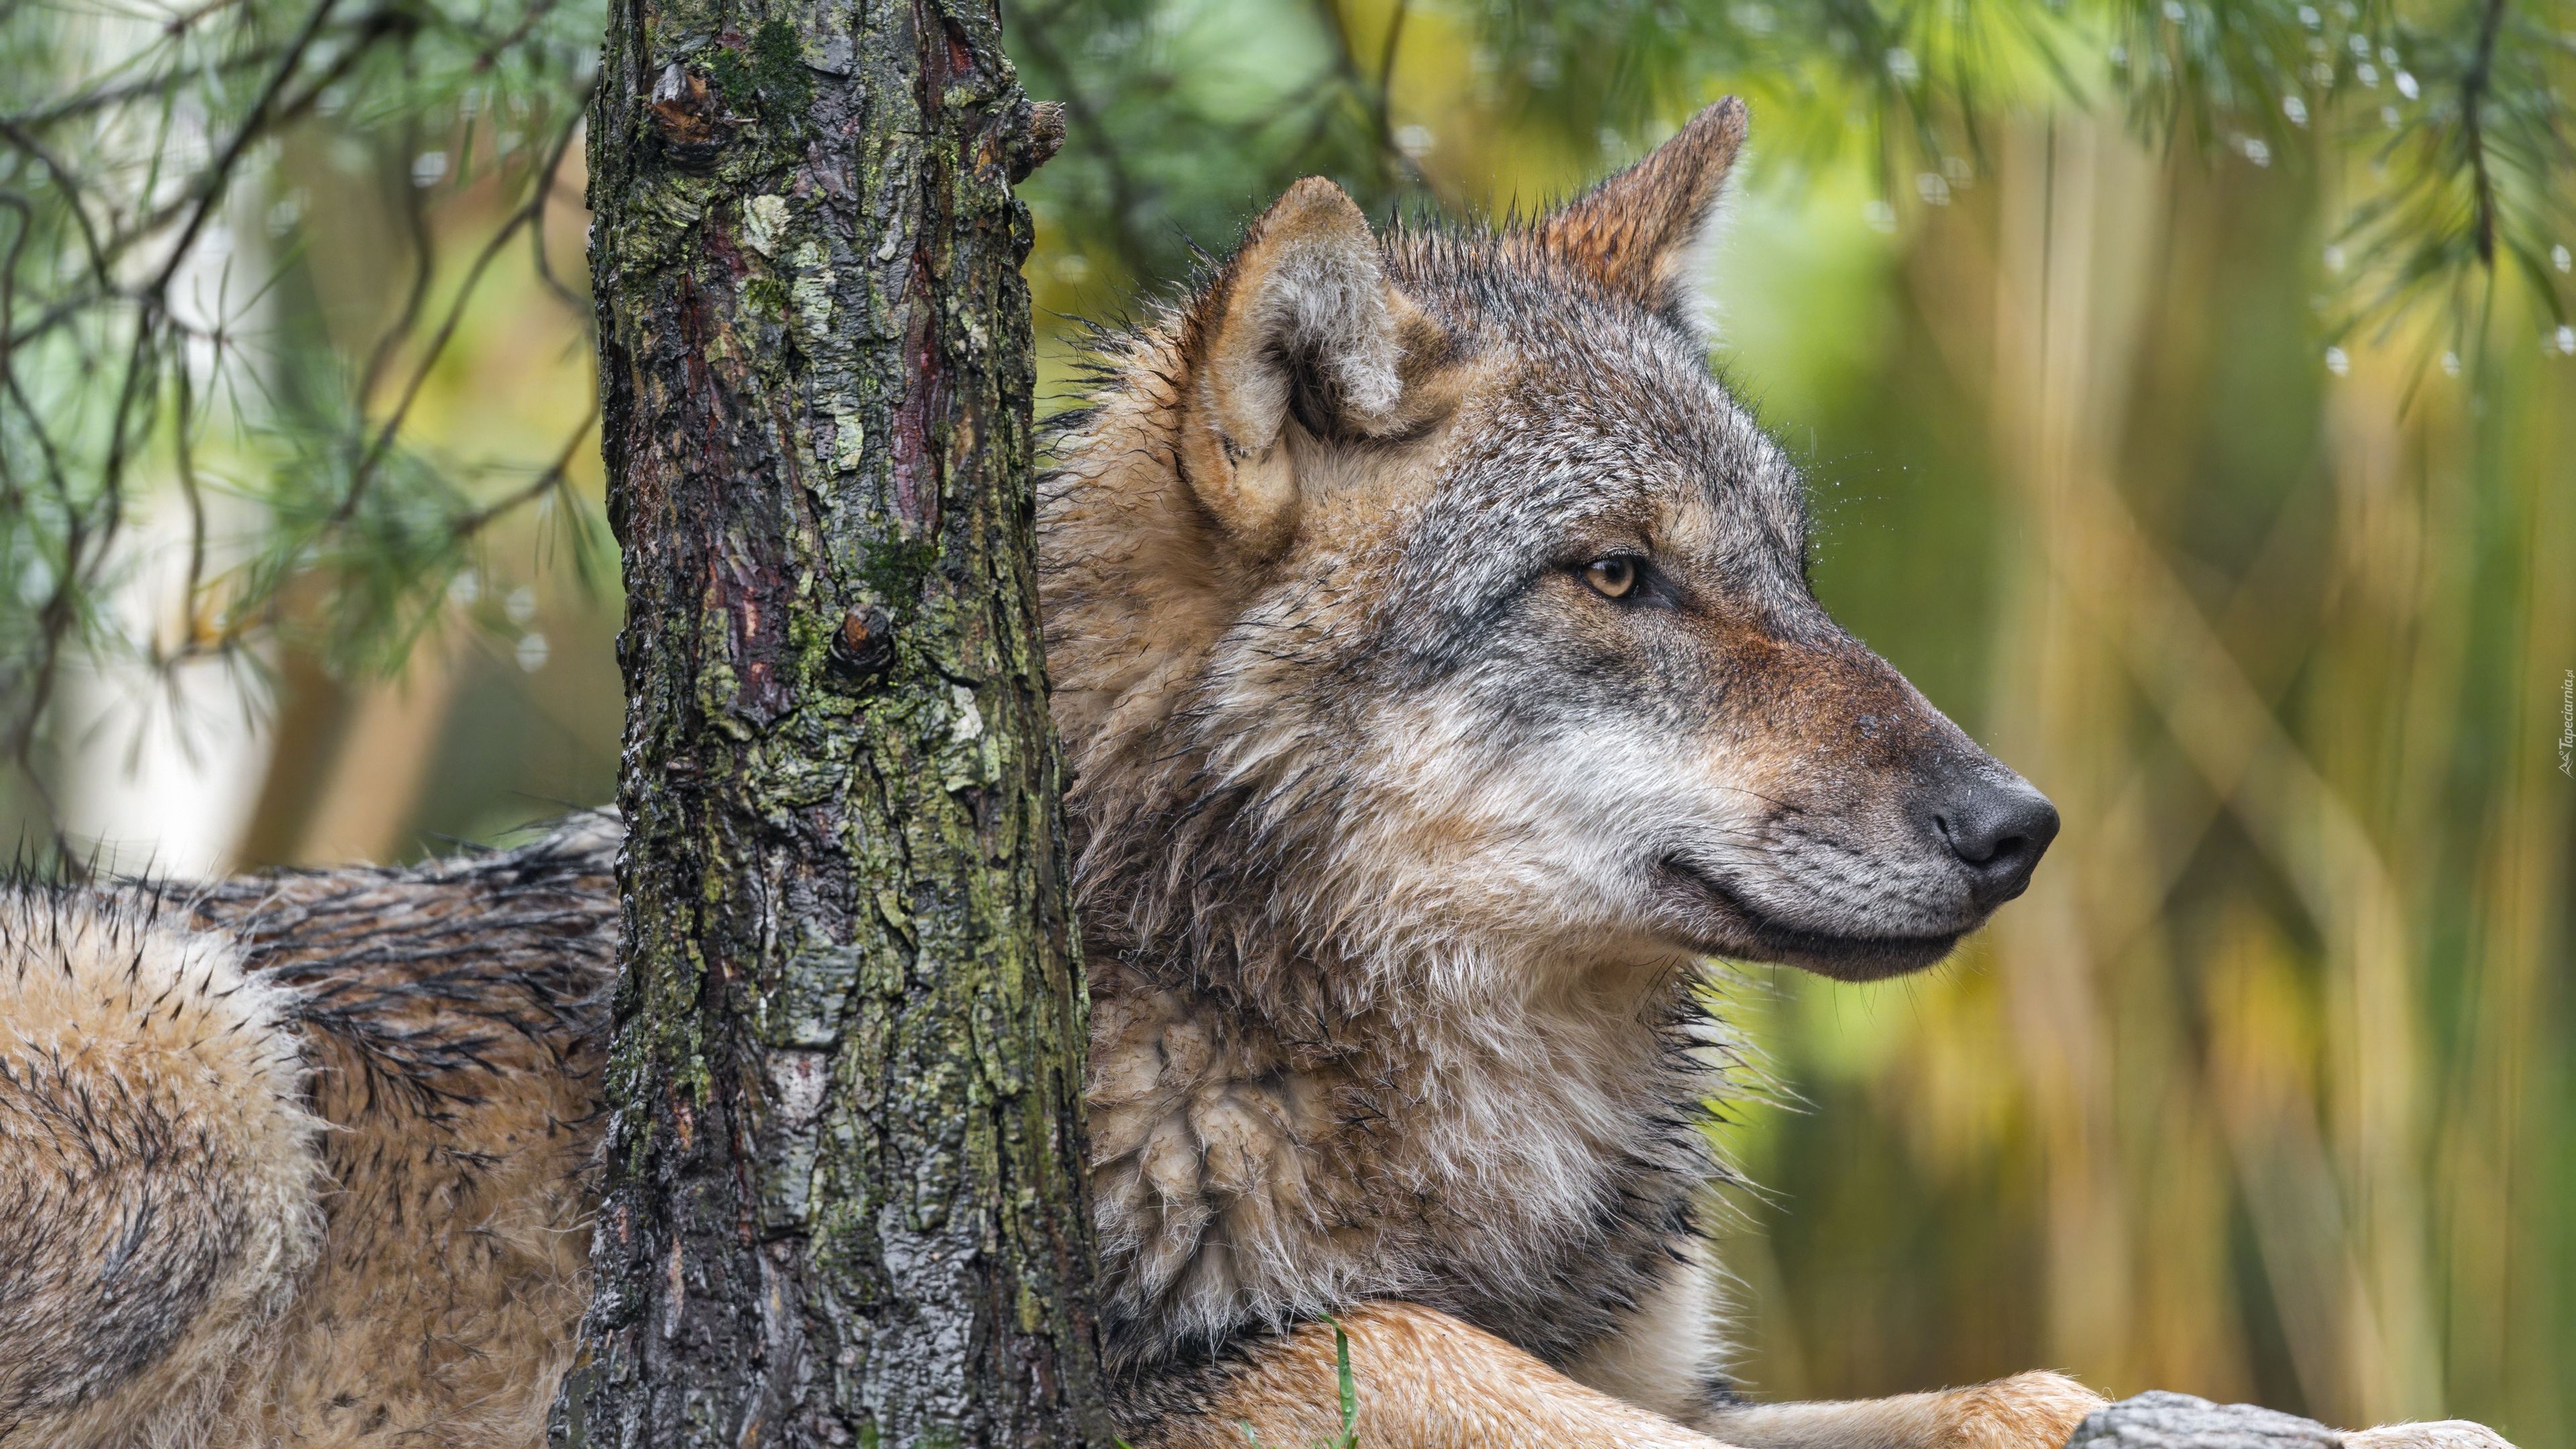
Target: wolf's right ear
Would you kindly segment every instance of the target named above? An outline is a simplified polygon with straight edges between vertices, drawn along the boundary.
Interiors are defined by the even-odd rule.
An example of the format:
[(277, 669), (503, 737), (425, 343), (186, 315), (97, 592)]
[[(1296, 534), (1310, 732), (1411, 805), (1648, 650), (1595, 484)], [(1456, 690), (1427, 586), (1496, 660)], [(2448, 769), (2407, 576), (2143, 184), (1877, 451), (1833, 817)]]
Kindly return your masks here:
[(1407, 377), (1441, 349), (1440, 329), (1386, 277), (1380, 245), (1356, 204), (1333, 182), (1314, 176), (1296, 183), (1249, 227), (1242, 247), (1185, 317), (1181, 347), (1187, 366), (1181, 441), (1184, 474), (1198, 502), (1240, 549), (1264, 557), (1284, 544), (1295, 526), (1300, 486), (1286, 435), (1293, 426), (1324, 442), (1385, 434), (1410, 424)]
[(1729, 96), (1703, 109), (1655, 151), (1540, 221), (1535, 232), (1543, 245), (1591, 273), (1610, 289), (1696, 326), (1698, 319), (1692, 285), (1696, 257), (1715, 234), (1727, 184), (1747, 133), (1747, 113), (1742, 101)]

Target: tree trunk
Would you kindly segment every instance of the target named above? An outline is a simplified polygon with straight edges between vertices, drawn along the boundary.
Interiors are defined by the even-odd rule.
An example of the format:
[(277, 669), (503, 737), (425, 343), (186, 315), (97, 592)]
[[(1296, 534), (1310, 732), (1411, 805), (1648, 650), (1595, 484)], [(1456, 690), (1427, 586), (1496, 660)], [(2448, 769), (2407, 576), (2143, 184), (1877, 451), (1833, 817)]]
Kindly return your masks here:
[(622, 971), (604, 1101), (613, 1112), (592, 1311), (553, 1426), (557, 1445), (1106, 1445), (1080, 1159), (1083, 1009), (1066, 892), (1058, 752), (1046, 710), (1032, 556), (1028, 215), (1009, 190), (1061, 132), (1019, 93), (989, 0), (770, 0), (767, 12), (706, 0), (630, 0), (613, 6), (589, 141), (609, 503), (627, 582)]

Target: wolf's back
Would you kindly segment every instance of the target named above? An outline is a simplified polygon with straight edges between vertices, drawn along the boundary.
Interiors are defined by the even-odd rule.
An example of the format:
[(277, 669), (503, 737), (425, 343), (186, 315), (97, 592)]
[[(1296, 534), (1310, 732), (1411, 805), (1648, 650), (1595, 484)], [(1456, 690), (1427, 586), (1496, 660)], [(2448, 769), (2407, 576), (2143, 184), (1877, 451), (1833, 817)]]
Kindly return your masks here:
[(238, 946), (220, 934), (191, 929), (146, 895), (33, 887), (0, 898), (0, 1344), (0, 1440), (71, 1445), (140, 1441), (152, 1420), (201, 1416), (226, 1364), (239, 1362), (259, 1329), (275, 1320), (315, 1257), (321, 1236), (319, 1124), (304, 1104), (307, 1069), (295, 1043), (287, 992), (246, 972)]
[(535, 1445), (584, 1294), (595, 1090), (614, 940), (613, 820), (585, 816), (537, 845), (403, 869), (293, 873), (202, 888), (7, 886), (0, 895), (0, 1449), (292, 1444)]

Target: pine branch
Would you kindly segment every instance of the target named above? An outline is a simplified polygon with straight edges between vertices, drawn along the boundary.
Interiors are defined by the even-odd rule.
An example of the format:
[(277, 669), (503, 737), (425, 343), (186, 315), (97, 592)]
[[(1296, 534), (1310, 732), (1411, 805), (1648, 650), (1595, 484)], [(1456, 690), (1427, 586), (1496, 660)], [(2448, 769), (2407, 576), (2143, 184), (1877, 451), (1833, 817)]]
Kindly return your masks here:
[(2496, 42), (2507, 6), (2505, 0), (2484, 0), (2474, 56), (2461, 81), (2463, 133), (2472, 173), (2476, 212), (2475, 245), (2480, 262), (2493, 267), (2496, 243), (2496, 198), (2485, 141), (2482, 110), (2491, 80)]

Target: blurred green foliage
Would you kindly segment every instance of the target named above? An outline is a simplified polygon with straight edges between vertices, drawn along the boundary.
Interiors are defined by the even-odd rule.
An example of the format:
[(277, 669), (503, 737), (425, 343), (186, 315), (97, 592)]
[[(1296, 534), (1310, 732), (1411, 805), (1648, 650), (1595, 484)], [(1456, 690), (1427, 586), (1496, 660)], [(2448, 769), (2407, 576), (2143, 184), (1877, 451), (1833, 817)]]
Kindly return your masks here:
[[(2576, 669), (2576, 330), (2567, 329), (2570, 13), (2563, 0), (1545, 3), (1372, 0), (1036, 0), (1007, 9), (1027, 88), (1069, 107), (1067, 148), (1031, 181), (1044, 408), (1069, 396), (1080, 325), (1149, 309), (1296, 175), (1331, 174), (1374, 212), (1525, 213), (1631, 158), (1720, 93), (1754, 101), (1755, 151), (1714, 276), (1724, 372), (1807, 465), (1820, 524), (1819, 588), (1838, 615), (2056, 799), (2069, 823), (2034, 891), (1941, 973), (1864, 989), (1760, 971), (1728, 988), (1792, 1104), (1754, 1107), (1726, 1135), (1766, 1191), (1730, 1206), (1724, 1253), (1741, 1286), (1745, 1376), (1764, 1394), (1877, 1394), (2057, 1365), (2119, 1392), (2160, 1385), (2360, 1421), (2464, 1413), (2537, 1447), (2576, 1433), (2576, 786), (2560, 774), (2561, 696)], [(515, 0), (94, 0), (0, 9), (0, 731), (46, 792), (22, 800), (30, 824), (149, 836), (162, 819), (77, 809), (120, 758), (88, 723), (197, 670), (239, 668), (271, 718), (223, 767), (265, 775), (230, 854), (251, 863), (418, 850), (606, 797), (618, 741), (614, 608), (600, 540), (574, 130), (593, 59), (596, 7)], [(715, 80), (777, 61), (779, 11), (747, 6), (735, 31), (683, 43)]]
[[(412, 427), (487, 272), (512, 243), (542, 247), (598, 50), (596, 7), (539, 0), (196, 1), (187, 5), (20, 4), (0, 12), (0, 225), (9, 226), (0, 298), (0, 737), (29, 780), (64, 669), (126, 664), (161, 672), (206, 659), (258, 673), (270, 642), (317, 650), (338, 669), (388, 669), (436, 617), (483, 530), (517, 505), (546, 499), (579, 513), (567, 482), (574, 443), (530, 457), (446, 453)], [(316, 191), (364, 191), (387, 215), (373, 256), (308, 259)], [(476, 192), (510, 199), (458, 255), (432, 214), (439, 196)], [(130, 536), (156, 516), (185, 533), (177, 576), (144, 580), (156, 550)], [(353, 316), (333, 316), (319, 291), (354, 260), (369, 273)], [(541, 249), (535, 270), (584, 318), (588, 304), (559, 283)], [(114, 605), (140, 585), (154, 596), (145, 610)]]
[(1865, 161), (1891, 198), (1914, 192), (1935, 203), (1987, 165), (1998, 124), (2051, 102), (2121, 112), (2143, 137), (2204, 152), (2232, 150), (2261, 166), (2363, 158), (2336, 226), (2353, 273), (2338, 286), (2328, 330), (2381, 320), (2433, 294), (2465, 307), (2497, 257), (2522, 267), (2534, 301), (2562, 321), (2564, 272), (2547, 260), (2569, 227), (2571, 148), (2564, 102), (2576, 64), (2567, 16), (2558, 4), (2132, 0), (1949, 0), (1945, 3), (1588, 0), (1234, 6), (1133, 0), (1064, 0), (1011, 7), (1012, 32), (1032, 90), (1069, 106), (1072, 143), (1032, 190), (1055, 204), (1069, 241), (1125, 287), (1179, 276), (1192, 241), (1227, 237), (1244, 209), (1302, 173), (1332, 174), (1376, 214), (1426, 200), (1496, 212), (1539, 200), (1729, 90), (1752, 99), (1773, 164)]

